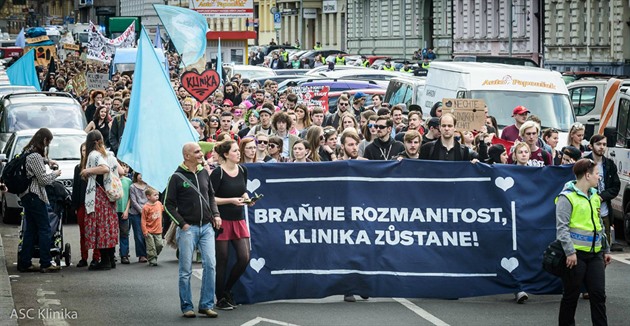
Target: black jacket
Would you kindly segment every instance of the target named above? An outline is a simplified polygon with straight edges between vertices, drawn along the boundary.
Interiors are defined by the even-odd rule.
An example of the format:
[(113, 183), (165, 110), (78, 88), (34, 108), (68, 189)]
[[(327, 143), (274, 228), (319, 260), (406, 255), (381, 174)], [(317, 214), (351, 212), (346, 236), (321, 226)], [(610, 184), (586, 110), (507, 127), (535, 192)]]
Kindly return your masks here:
[[(604, 184), (605, 190), (599, 193), (599, 194), (603, 201), (607, 204), (609, 211), (609, 215), (612, 215), (612, 211), (611, 200), (619, 194), (621, 185), (616, 164), (612, 160), (602, 157), (602, 161), (604, 169)], [(593, 154), (591, 153), (587, 155), (584, 158), (593, 159)]]
[(122, 114), (115, 117), (112, 122), (112, 125), (109, 132), (109, 142), (111, 146), (111, 150), (117, 155), (120, 143), (126, 123), (126, 119), (123, 114)]
[(195, 190), (188, 185), (188, 181), (184, 181), (179, 176), (173, 175), (170, 179), (165, 194), (165, 209), (175, 223), (181, 228), (184, 224), (199, 225), (210, 223), (214, 217), (221, 216), (216, 203), (213, 190), (208, 172), (200, 166), (195, 173), (191, 172), (185, 166), (181, 165), (175, 171), (182, 174), (195, 185), (209, 203), (210, 207), (209, 209)]
[(72, 206), (74, 210), (78, 210), (81, 205), (84, 205), (85, 201), (85, 197), (87, 185), (87, 181), (83, 179), (80, 175), (81, 168), (79, 164), (77, 164), (74, 169), (73, 184), (72, 192), (71, 194)]
[[(421, 146), (419, 158), (426, 160), (440, 160), (440, 152), (444, 150), (444, 148), (441, 142), (441, 138), (438, 138), (437, 140), (427, 143)], [(467, 147), (463, 146), (456, 141), (454, 141), (454, 159), (451, 161), (470, 161), (472, 158), (469, 150)]]
[(364, 158), (371, 160), (390, 160), (398, 157), (399, 154), (405, 150), (403, 143), (397, 141), (390, 137), (388, 142), (384, 142), (379, 138), (375, 138), (372, 143), (366, 146), (364, 153)]

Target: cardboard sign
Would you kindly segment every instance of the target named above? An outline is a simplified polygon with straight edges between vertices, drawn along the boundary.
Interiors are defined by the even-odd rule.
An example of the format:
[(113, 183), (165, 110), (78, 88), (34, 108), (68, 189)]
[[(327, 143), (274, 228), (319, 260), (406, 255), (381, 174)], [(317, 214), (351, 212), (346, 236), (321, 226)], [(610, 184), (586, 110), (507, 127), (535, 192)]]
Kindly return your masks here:
[(294, 87), (288, 87), (298, 98), (298, 104), (305, 104), (310, 111), (315, 107), (322, 107), (324, 110), (324, 112), (328, 112), (329, 108), (328, 102), (328, 98), (329, 86), (298, 86)]
[(215, 70), (207, 70), (200, 74), (195, 71), (188, 71), (181, 75), (181, 84), (191, 96), (201, 103), (208, 98), (220, 85), (220, 78), (218, 74)]
[(80, 50), (80, 46), (75, 44), (71, 44), (65, 43), (62, 46), (63, 49), (78, 51)]
[(78, 74), (73, 78), (71, 80), (72, 85), (76, 95), (78, 96), (82, 96), (88, 89), (85, 73), (82, 73)]
[(48, 36), (46, 35), (41, 36), (32, 38), (26, 38), (25, 42), (29, 44), (31, 44), (43, 42), (48, 41), (50, 40)]
[(30, 46), (26, 45), (24, 49), (24, 53), (27, 53), (31, 48), (35, 49), (35, 66), (42, 66), (47, 67), (49, 64), (51, 59), (57, 56), (56, 52), (56, 48), (54, 45), (44, 46)]
[(93, 89), (104, 90), (109, 86), (109, 83), (108, 74), (92, 73), (86, 73), (85, 77), (87, 82), (87, 86), (89, 89)]
[(456, 119), (456, 129), (460, 131), (480, 131), (485, 124), (485, 102), (480, 99), (454, 99), (446, 98), (442, 100), (443, 106), (443, 112), (448, 112), (454, 115)]

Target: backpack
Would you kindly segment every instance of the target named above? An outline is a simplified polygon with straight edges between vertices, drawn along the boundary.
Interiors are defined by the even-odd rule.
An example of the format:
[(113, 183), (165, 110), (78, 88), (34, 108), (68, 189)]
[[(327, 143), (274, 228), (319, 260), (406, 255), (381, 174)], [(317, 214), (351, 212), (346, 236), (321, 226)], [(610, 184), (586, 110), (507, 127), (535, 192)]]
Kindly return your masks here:
[(2, 172), (1, 180), (6, 186), (9, 193), (17, 194), (21, 194), (27, 191), (31, 183), (31, 178), (27, 177), (26, 164), (26, 157), (32, 153), (26, 151), (17, 155), (10, 161), (6, 164)]

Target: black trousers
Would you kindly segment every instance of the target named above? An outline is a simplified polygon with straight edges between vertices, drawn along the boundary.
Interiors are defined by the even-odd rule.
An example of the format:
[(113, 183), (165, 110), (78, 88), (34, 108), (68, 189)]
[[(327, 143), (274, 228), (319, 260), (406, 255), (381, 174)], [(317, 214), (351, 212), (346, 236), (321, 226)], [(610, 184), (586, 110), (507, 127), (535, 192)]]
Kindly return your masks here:
[(563, 296), (561, 302), (559, 316), (559, 326), (571, 325), (575, 325), (575, 314), (580, 294), (581, 285), (584, 284), (590, 297), (591, 320), (593, 325), (607, 325), (606, 307), (605, 278), (605, 266), (602, 252), (598, 253), (590, 253), (577, 251), (577, 264), (562, 277), (563, 287)]

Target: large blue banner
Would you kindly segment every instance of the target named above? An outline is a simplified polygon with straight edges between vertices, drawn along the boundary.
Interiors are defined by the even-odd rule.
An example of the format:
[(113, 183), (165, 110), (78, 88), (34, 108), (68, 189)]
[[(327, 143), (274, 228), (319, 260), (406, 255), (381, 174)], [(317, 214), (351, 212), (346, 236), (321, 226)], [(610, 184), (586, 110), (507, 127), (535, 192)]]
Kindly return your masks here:
[(342, 161), (329, 163), (263, 164), (248, 165), (248, 192), (265, 196), (247, 211), (252, 246), (250, 265), (234, 291), (237, 302), (250, 303), (282, 299), (315, 298), (344, 294), (355, 294), (373, 297), (455, 298), (525, 291), (529, 293), (558, 293), (561, 282), (541, 269), (542, 252), (555, 237), (555, 198), (566, 182), (574, 178), (569, 167), (548, 167), (542, 168), (477, 164), (465, 162), (437, 162), (404, 160), (400, 162)]

